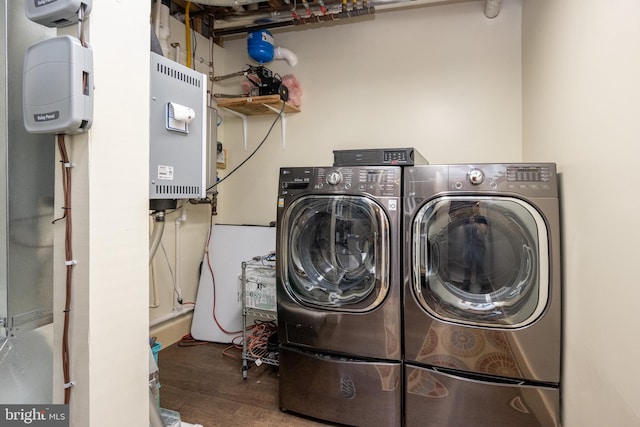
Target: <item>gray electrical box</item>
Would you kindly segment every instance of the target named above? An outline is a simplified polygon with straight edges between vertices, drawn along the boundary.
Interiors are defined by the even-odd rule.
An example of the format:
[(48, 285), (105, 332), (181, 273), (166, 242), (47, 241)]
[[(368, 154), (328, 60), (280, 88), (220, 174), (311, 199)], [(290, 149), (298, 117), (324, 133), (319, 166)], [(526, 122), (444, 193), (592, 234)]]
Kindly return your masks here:
[(92, 0), (25, 0), (25, 13), (28, 19), (32, 21), (51, 28), (68, 26), (78, 22), (80, 8), (84, 5), (84, 14), (87, 15), (91, 12)]
[[(207, 118), (207, 107), (206, 103), (207, 85), (206, 75), (191, 69), (155, 53), (151, 51), (150, 109), (150, 199), (185, 199), (206, 197), (208, 156), (206, 128)], [(215, 160), (215, 136), (213, 134), (213, 155)]]
[(79, 40), (70, 36), (60, 36), (41, 41), (30, 45), (25, 53), (23, 73), (23, 116), (25, 128), (29, 133), (76, 134), (85, 132), (91, 127), (93, 116), (93, 54), (91, 48), (82, 46)]

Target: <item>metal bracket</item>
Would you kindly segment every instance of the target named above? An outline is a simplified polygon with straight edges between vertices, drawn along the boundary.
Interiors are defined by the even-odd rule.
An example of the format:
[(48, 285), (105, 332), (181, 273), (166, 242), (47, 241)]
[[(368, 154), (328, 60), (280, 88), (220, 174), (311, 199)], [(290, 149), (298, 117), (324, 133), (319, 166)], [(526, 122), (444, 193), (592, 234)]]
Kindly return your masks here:
[(247, 116), (238, 112), (225, 107), (223, 107), (224, 110), (229, 112), (233, 114), (242, 119), (243, 127), (243, 138), (245, 152), (247, 149)]
[(281, 126), (281, 127), (282, 149), (285, 150), (285, 146), (286, 126), (286, 114), (283, 109), (282, 111), (273, 107), (273, 106), (265, 104), (261, 104), (273, 111), (277, 114), (280, 114)]
[[(260, 103), (265, 107), (280, 115), (281, 124), (282, 142), (282, 149), (285, 150), (286, 126), (286, 114), (283, 109), (281, 115), (280, 113), (281, 109), (277, 109), (270, 105), (264, 103)], [(248, 116), (246, 115), (230, 109), (226, 107), (222, 107), (225, 111), (229, 112), (238, 117), (242, 120), (243, 132), (243, 141), (245, 152), (247, 149), (247, 144), (248, 122), (247, 123)]]
[(53, 322), (53, 313), (52, 309), (37, 309), (35, 310), (15, 315), (8, 319), (0, 319), (0, 327), (4, 326), (4, 328), (0, 330), (0, 334), (4, 331), (7, 337), (14, 336), (23, 332), (29, 331)]

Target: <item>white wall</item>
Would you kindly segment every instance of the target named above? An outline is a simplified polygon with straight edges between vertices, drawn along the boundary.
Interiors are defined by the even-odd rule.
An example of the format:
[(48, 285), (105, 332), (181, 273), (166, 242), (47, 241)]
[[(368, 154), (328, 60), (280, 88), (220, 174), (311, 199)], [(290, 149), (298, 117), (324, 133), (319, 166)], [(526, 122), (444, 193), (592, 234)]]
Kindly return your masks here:
[[(148, 296), (148, 158), (149, 28), (149, 2), (95, 1), (89, 19), (88, 41), (93, 48), (95, 84), (93, 125), (89, 133), (67, 138), (70, 160), (75, 165), (72, 171), (73, 253), (78, 263), (73, 272), (70, 341), (71, 380), (75, 383), (72, 389), (70, 412), (70, 425), (100, 427), (121, 423), (134, 426), (148, 425), (148, 317), (146, 309)], [(54, 355), (54, 398), (56, 403), (62, 403), (63, 384), (60, 354), (65, 289), (64, 222), (58, 222), (55, 229)], [(56, 173), (56, 208), (63, 206), (59, 171)], [(69, 34), (77, 34), (75, 26), (62, 30)]]
[(564, 425), (570, 427), (626, 426), (640, 425), (640, 392), (638, 388), (637, 364), (640, 359), (640, 347), (636, 331), (640, 318), (640, 288), (637, 276), (639, 229), (636, 225), (640, 206), (636, 190), (640, 129), (640, 57), (637, 50), (640, 45), (640, 3), (628, 0), (596, 1), (564, 0), (524, 1), (523, 16), (524, 160), (554, 160), (561, 173), (565, 306), (563, 397)]
[[(266, 66), (279, 74), (294, 74), (303, 86), (302, 112), (287, 116), (286, 150), (282, 150), (279, 124), (263, 147), (236, 175), (220, 185), (222, 214), (226, 222), (265, 224), (275, 219), (278, 170), (281, 166), (332, 165), (333, 150), (366, 147), (415, 147), (432, 163), (519, 161), (521, 157), (521, 82), (520, 29), (521, 0), (504, 1), (500, 15), (491, 21), (483, 15), (483, 1), (425, 7), (376, 14), (372, 18), (320, 27), (312, 25), (300, 27), (294, 31), (274, 32), (276, 45), (293, 50), (300, 60), (294, 69), (283, 61), (274, 61)], [(253, 117), (249, 119), (249, 150), (244, 152), (239, 118), (223, 112), (225, 132), (223, 141), (228, 150), (229, 168), (220, 172), (222, 176), (241, 161), (258, 145), (275, 116)], [(225, 41), (225, 65), (216, 75), (240, 70), (250, 61), (246, 49), (246, 38)], [(227, 81), (215, 88), (216, 92), (239, 93), (239, 79)]]

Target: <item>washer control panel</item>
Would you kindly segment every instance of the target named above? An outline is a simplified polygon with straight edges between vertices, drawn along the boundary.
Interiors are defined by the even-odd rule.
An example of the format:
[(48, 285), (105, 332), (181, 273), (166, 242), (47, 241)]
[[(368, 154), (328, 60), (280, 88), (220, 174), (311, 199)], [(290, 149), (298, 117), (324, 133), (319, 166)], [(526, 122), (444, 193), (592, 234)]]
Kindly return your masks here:
[(389, 166), (370, 166), (368, 167), (344, 167), (282, 168), (280, 175), (280, 195), (306, 192), (319, 194), (334, 193), (356, 194), (364, 193), (376, 196), (384, 196), (401, 197), (401, 167)]

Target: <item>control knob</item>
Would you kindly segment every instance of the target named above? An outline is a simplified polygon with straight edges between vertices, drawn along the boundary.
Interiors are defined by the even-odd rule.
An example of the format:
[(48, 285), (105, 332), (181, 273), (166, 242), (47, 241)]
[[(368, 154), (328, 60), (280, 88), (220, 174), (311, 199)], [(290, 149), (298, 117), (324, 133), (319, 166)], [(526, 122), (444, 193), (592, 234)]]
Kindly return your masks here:
[(327, 174), (326, 180), (328, 184), (332, 185), (336, 185), (340, 183), (342, 179), (342, 176), (340, 172), (336, 171), (332, 171)]
[(476, 185), (480, 185), (484, 180), (484, 174), (480, 169), (474, 168), (468, 172), (468, 178), (471, 184)]

